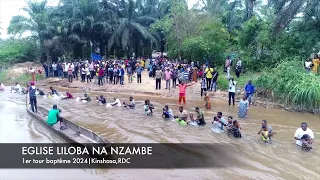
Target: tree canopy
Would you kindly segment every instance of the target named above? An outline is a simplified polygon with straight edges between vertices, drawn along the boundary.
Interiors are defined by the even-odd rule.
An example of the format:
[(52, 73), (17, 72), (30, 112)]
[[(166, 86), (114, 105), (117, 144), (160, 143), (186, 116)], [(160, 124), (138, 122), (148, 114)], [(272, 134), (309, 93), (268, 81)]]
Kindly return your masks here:
[(284, 58), (296, 57), (305, 58), (311, 53), (319, 51), (320, 47), (320, 0), (269, 0), (267, 5), (261, 0), (236, 0), (232, 1), (214, 0), (199, 0), (200, 5), (190, 9), (187, 4), (187, 0), (60, 0), (59, 6), (49, 7), (46, 2), (28, 1), (27, 6), (23, 10), (28, 13), (28, 17), (20, 16), (12, 17), (8, 30), (9, 34), (18, 36), (27, 31), (31, 32), (33, 38), (38, 44), (40, 51), (39, 55), (43, 61), (55, 61), (60, 57), (73, 58), (89, 58), (92, 52), (105, 56), (127, 57), (132, 55), (139, 56), (151, 56), (151, 52), (155, 50), (163, 52), (167, 51), (170, 58), (203, 61), (208, 61), (217, 64), (222, 62), (226, 54), (234, 53), (246, 60), (247, 67), (253, 69), (266, 66), (275, 66), (277, 62)]

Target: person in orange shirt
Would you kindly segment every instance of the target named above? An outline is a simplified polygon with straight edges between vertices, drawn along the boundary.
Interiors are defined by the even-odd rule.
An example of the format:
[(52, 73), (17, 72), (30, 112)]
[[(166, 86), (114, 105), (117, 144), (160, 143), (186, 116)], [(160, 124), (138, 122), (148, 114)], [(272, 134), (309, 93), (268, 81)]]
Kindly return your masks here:
[(182, 100), (185, 105), (186, 103), (186, 88), (195, 84), (195, 82), (190, 83), (188, 84), (184, 84), (183, 80), (180, 85), (179, 83), (177, 86), (179, 87), (179, 104), (181, 104)]
[(313, 72), (317, 74), (318, 72), (319, 74), (318, 69), (318, 68), (320, 64), (320, 60), (317, 54), (316, 55), (315, 53), (314, 58), (312, 61), (311, 67)]

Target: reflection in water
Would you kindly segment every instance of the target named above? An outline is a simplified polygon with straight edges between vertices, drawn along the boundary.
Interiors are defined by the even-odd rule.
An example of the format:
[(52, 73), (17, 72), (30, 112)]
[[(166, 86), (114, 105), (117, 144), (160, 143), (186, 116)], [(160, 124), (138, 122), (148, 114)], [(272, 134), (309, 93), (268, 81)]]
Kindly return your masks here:
[[(237, 107), (229, 106), (225, 102), (214, 100), (210, 112), (205, 112), (206, 127), (183, 127), (172, 121), (166, 121), (161, 118), (162, 108), (166, 103), (176, 114), (178, 109), (175, 99), (169, 99), (135, 96), (136, 110), (126, 110), (122, 108), (107, 108), (91, 102), (90, 104), (69, 100), (63, 101), (51, 99), (38, 99), (39, 103), (46, 108), (51, 108), (54, 103), (63, 110), (61, 115), (94, 131), (112, 142), (131, 143), (221, 143), (231, 143), (238, 155), (237, 159), (242, 163), (237, 162), (233, 168), (217, 169), (212, 168), (204, 169), (149, 170), (127, 169), (108, 170), (104, 169), (85, 170), (91, 174), (108, 179), (164, 179), (218, 179), (320, 179), (320, 164), (319, 151), (317, 143), (319, 138), (320, 118), (310, 114), (292, 113), (280, 110), (252, 107), (249, 111), (249, 118), (239, 120), (242, 127), (243, 139), (236, 139), (224, 133), (218, 134), (211, 132), (210, 125), (213, 117), (218, 111), (222, 111), (224, 116), (237, 116)], [(7, 94), (8, 96), (0, 95), (1, 105), (0, 137), (1, 142), (64, 142), (64, 140), (58, 137), (48, 129), (29, 116), (25, 111), (24, 96)], [(295, 131), (302, 121), (306, 121), (311, 129), (315, 132), (315, 147), (310, 153), (301, 152), (300, 148), (296, 147), (293, 137)], [(277, 133), (271, 145), (266, 145), (261, 143), (257, 134), (262, 119), (266, 119)], [(153, 117), (144, 116), (142, 105), (147, 98), (155, 105), (155, 111)], [(189, 112), (193, 112), (196, 106), (202, 107), (204, 102), (191, 100), (185, 108)], [(58, 170), (56, 177), (64, 177), (67, 172)], [(80, 180), (83, 176), (77, 171), (73, 176)], [(106, 94), (108, 102), (112, 101), (113, 94)], [(128, 101), (129, 96), (123, 95), (121, 100)], [(13, 174), (9, 173), (3, 175), (7, 179)], [(46, 179), (44, 174), (41, 173), (37, 176)], [(98, 94), (90, 94), (92, 98)], [(80, 93), (73, 96), (80, 97)], [(99, 177), (90, 177), (94, 180)], [(2, 128), (5, 124), (6, 128)]]

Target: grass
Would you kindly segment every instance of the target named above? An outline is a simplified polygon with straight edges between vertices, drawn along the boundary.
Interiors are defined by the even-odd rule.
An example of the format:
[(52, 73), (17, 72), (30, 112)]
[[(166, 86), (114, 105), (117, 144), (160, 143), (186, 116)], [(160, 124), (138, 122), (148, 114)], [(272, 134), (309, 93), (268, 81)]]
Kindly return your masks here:
[[(8, 72), (8, 70), (5, 70), (0, 72), (0, 82), (5, 84), (5, 85), (7, 84), (12, 85), (17, 82), (21, 84), (22, 86), (27, 84), (28, 83), (32, 81), (32, 76), (29, 74), (22, 74), (16, 77), (9, 77)], [(43, 75), (36, 74), (36, 80), (39, 80), (44, 79)]]
[(271, 71), (265, 72), (257, 79), (256, 84), (259, 88), (273, 92), (273, 96), (272, 98), (286, 105), (297, 107), (304, 110), (313, 111), (320, 108), (320, 77), (312, 73), (308, 73), (303, 69), (303, 65), (298, 61), (287, 61), (281, 63), (275, 68)]

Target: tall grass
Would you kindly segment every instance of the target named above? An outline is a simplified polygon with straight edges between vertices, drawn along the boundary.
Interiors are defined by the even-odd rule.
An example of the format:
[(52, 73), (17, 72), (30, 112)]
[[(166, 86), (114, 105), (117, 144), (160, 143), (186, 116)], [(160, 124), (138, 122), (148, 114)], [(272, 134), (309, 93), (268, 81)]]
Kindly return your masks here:
[(308, 110), (312, 111), (312, 110), (320, 108), (320, 77), (312, 73), (307, 73), (303, 68), (303, 64), (301, 64), (301, 61), (287, 61), (281, 63), (275, 68), (269, 71), (265, 72), (257, 79), (256, 83), (257, 87), (263, 89), (272, 91), (274, 96), (273, 98), (287, 105), (297, 107), (301, 109)]

